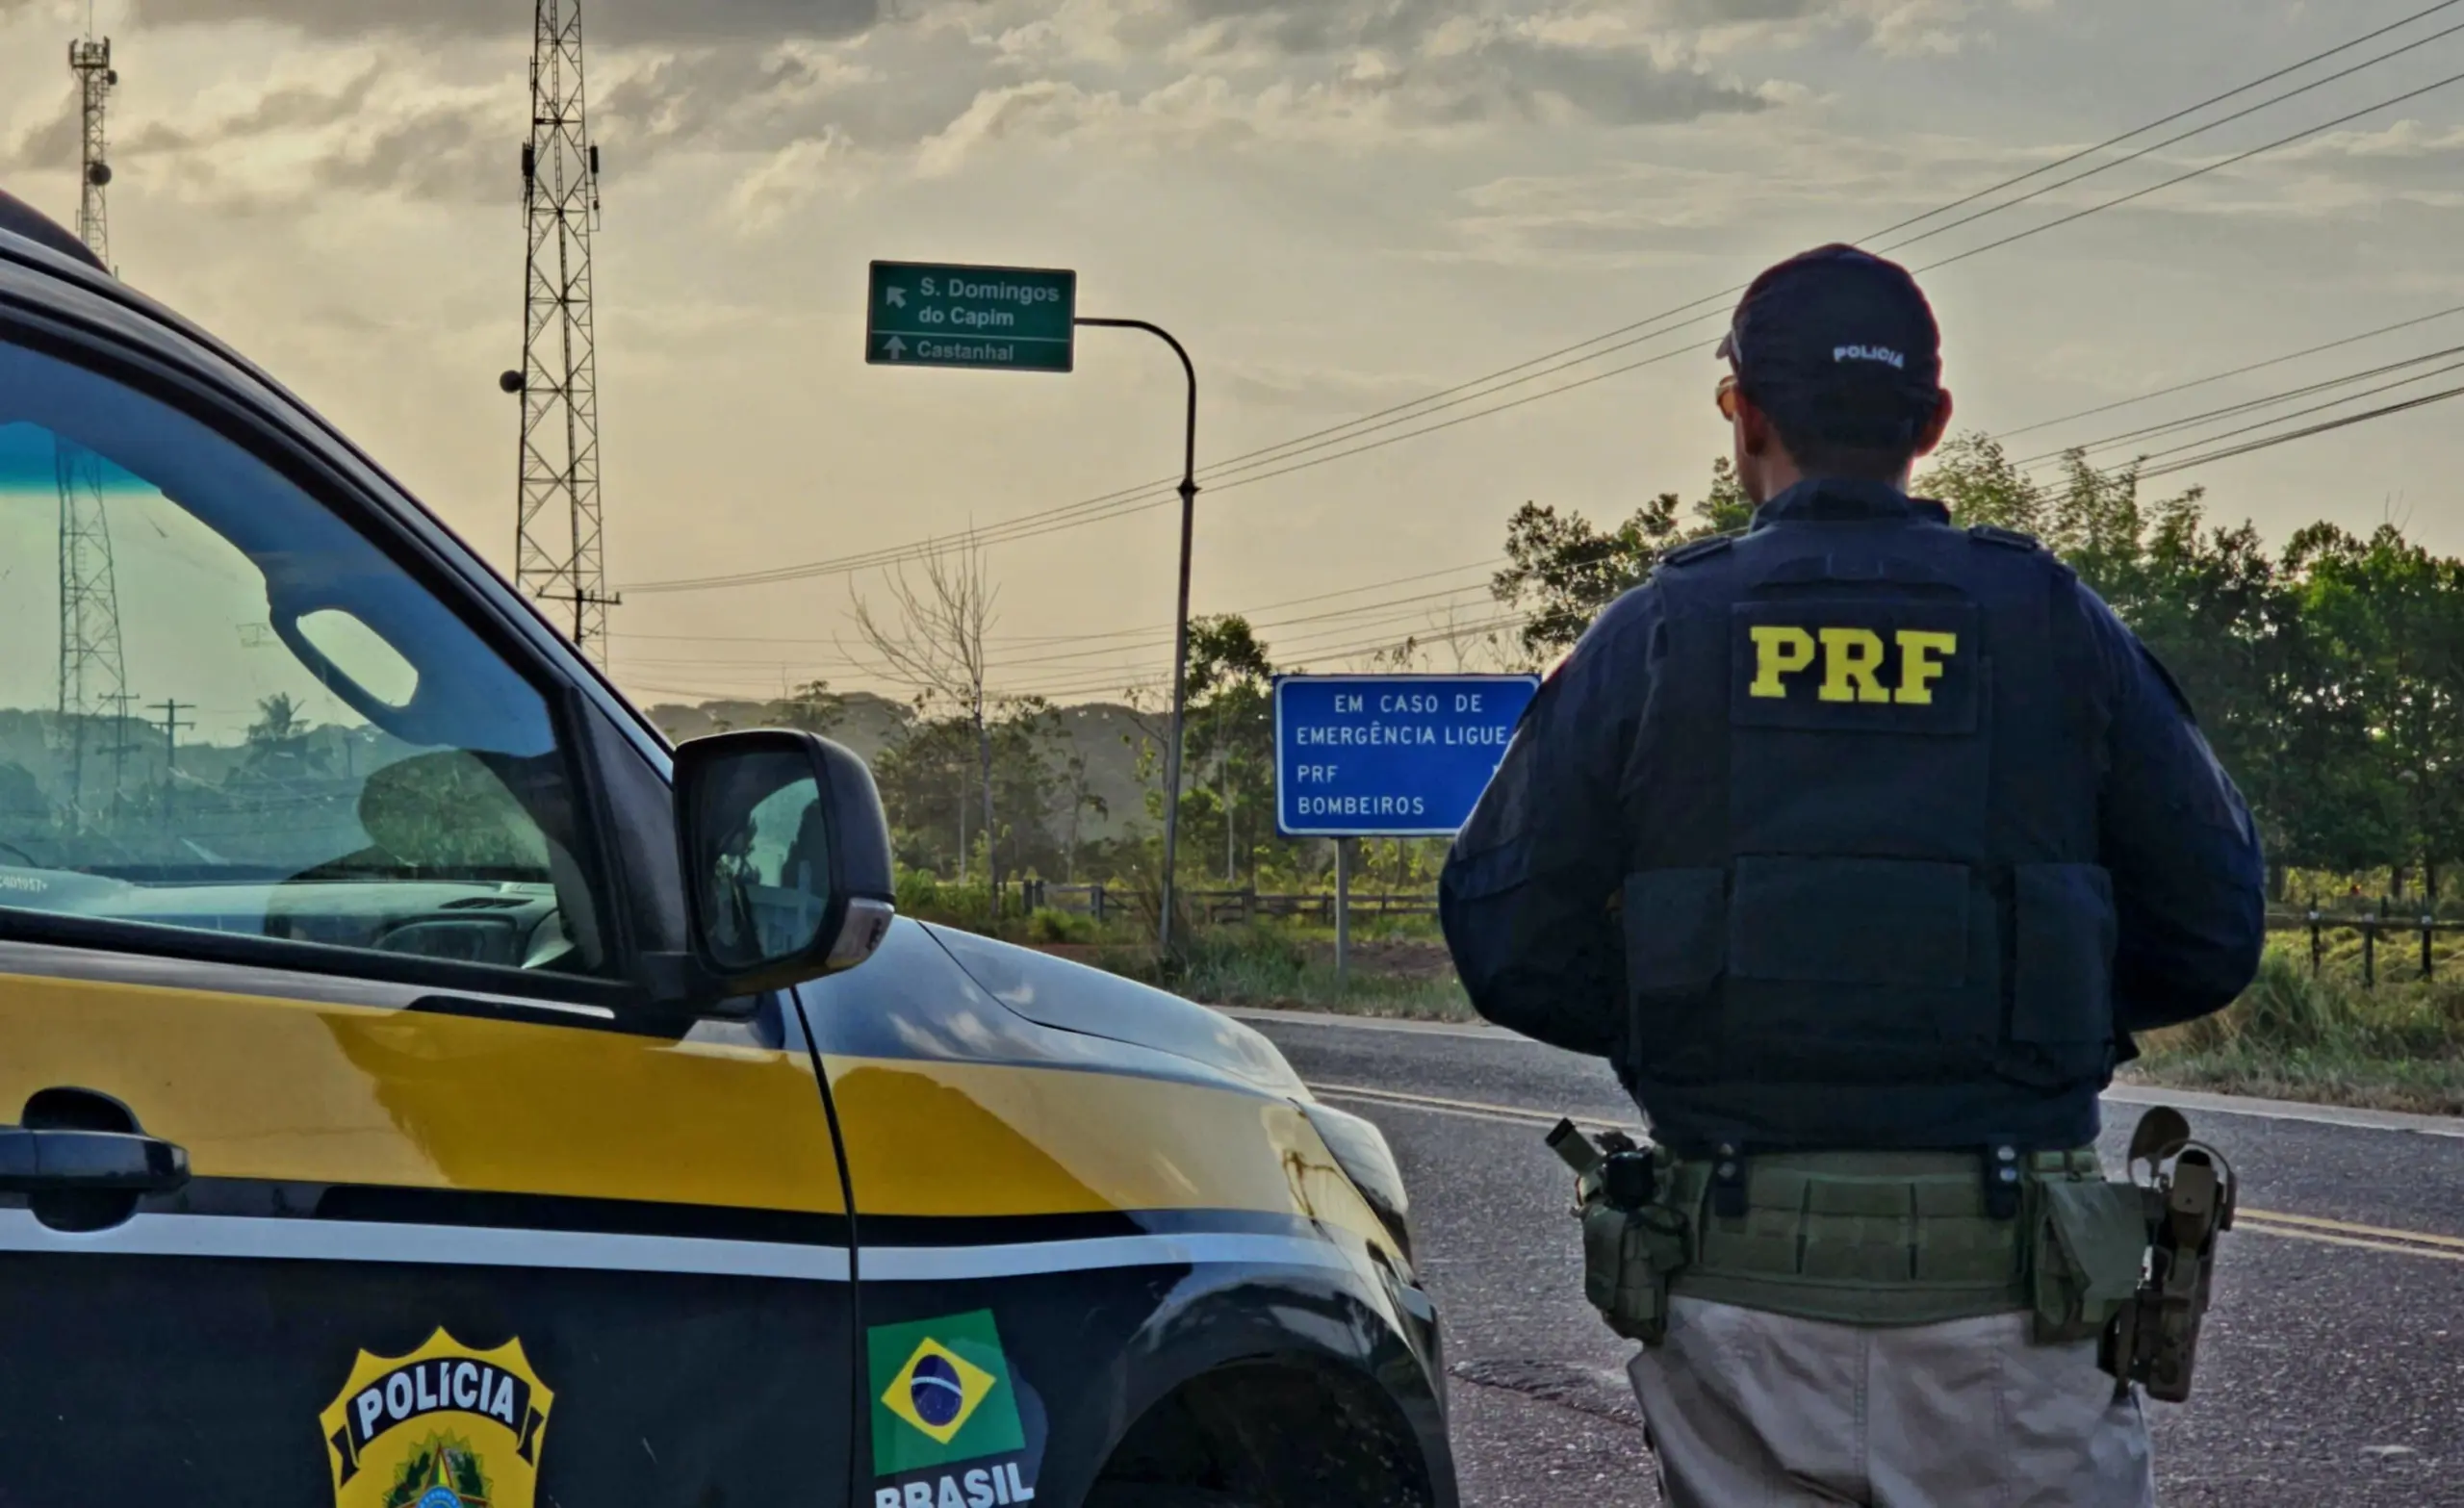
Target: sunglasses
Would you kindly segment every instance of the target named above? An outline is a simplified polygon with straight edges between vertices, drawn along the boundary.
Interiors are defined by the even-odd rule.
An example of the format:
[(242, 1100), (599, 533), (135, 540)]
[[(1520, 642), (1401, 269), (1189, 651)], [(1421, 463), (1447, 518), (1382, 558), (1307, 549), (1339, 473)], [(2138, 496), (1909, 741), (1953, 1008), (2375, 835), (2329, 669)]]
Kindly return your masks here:
[(1733, 372), (1721, 377), (1715, 388), (1715, 405), (1724, 420), (1732, 422), (1736, 419), (1741, 397), (1739, 380)]

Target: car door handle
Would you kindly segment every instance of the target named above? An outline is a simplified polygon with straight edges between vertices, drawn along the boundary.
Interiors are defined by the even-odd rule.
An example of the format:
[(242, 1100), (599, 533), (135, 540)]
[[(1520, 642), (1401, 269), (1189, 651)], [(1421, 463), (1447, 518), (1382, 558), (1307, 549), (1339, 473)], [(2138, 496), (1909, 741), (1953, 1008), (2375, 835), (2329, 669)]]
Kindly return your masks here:
[(0, 1191), (32, 1194), (67, 1190), (116, 1191), (136, 1194), (171, 1192), (185, 1186), (190, 1180), (189, 1159), (183, 1147), (142, 1134), (76, 1129), (0, 1127)]

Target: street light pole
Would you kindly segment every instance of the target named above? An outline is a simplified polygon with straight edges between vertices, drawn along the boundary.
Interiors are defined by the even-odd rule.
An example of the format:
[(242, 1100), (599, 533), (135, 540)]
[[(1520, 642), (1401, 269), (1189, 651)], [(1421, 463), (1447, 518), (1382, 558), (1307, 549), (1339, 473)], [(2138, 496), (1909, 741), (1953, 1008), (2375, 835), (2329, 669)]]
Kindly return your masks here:
[(1185, 723), (1194, 499), (1199, 490), (1194, 478), (1194, 441), (1197, 413), (1197, 382), (1190, 356), (1178, 341), (1160, 326), (1139, 319), (1078, 318), (1075, 325), (1144, 330), (1163, 340), (1180, 360), (1187, 378), (1184, 473), (1177, 490), (1181, 502), (1181, 519), (1169, 742), (1167, 752), (1165, 835), (1159, 928), (1159, 951), (1168, 957), (1171, 949)]

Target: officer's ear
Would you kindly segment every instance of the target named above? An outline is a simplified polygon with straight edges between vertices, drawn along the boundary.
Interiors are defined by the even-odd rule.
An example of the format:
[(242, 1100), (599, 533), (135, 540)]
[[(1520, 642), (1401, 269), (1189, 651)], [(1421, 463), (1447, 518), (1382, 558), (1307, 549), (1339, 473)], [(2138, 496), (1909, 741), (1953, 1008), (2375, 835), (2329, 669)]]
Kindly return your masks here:
[(1783, 448), (1775, 427), (1767, 414), (1740, 393), (1735, 422), (1738, 446), (1744, 455), (1758, 459)]
[(1920, 458), (1932, 453), (1940, 444), (1946, 433), (1954, 413), (1953, 397), (1950, 392), (1945, 389), (1938, 392), (1934, 409), (1924, 427), (1920, 430), (1913, 456)]

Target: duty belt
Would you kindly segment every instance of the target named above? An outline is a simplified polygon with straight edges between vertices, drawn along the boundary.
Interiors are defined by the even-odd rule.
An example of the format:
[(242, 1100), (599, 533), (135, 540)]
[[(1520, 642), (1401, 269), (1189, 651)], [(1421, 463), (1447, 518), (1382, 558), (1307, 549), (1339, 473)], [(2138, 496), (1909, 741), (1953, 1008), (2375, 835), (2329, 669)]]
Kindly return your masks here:
[[(1806, 1318), (1858, 1324), (1919, 1324), (2037, 1308), (2032, 1280), (2038, 1220), (1999, 1214), (1990, 1207), (1985, 1154), (1961, 1152), (1759, 1153), (1724, 1178), (1719, 1160), (1677, 1160), (1670, 1164), (1659, 1194), (1662, 1205), (1683, 1215), (1692, 1233), (1691, 1260), (1669, 1275), (1669, 1291), (1676, 1294)], [(2102, 1167), (2092, 1148), (2019, 1155), (2026, 1204), (2043, 1184), (2102, 1181)]]

